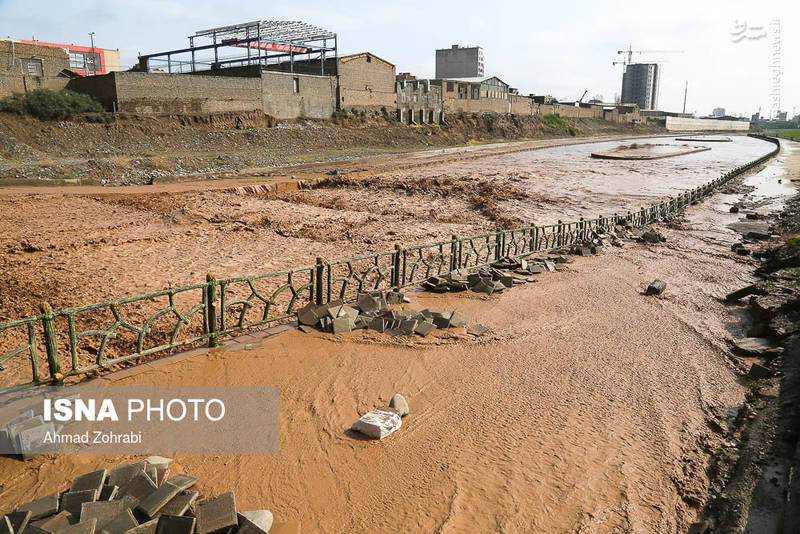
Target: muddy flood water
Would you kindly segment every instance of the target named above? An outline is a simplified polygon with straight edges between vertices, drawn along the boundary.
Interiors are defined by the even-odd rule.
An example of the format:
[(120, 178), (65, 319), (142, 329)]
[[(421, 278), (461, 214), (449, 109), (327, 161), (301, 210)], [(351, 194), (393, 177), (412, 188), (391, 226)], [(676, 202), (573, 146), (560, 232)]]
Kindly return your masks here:
[[(740, 237), (727, 226), (741, 217), (728, 209), (747, 193), (772, 210), (794, 189), (785, 176), (788, 160), (796, 166), (799, 151), (790, 148), (748, 180), (754, 191), (718, 195), (688, 209), (684, 222), (658, 226), (668, 240), (655, 246), (630, 242), (596, 257), (579, 258), (563, 271), (538, 275), (538, 281), (489, 298), (470, 293), (440, 295), (412, 292), (407, 309), (458, 310), (492, 330), (478, 339), (459, 330), (417, 339), (394, 338), (365, 330), (337, 336), (288, 330), (252, 334), (209, 355), (204, 349), (100, 377), (104, 384), (266, 384), (280, 387), (280, 454), (270, 455), (177, 455), (174, 470), (198, 477), (207, 496), (234, 489), (241, 509), (271, 509), (277, 521), (297, 526), (300, 532), (401, 532), (540, 533), (685, 532), (709, 491), (705, 468), (709, 454), (725, 443), (725, 412), (741, 404), (746, 388), (728, 342), (740, 326), (737, 313), (719, 298), (751, 282), (756, 259), (734, 255), (729, 248)], [(548, 149), (366, 177), (315, 190), (280, 193), (276, 196), (194, 192), (134, 197), (123, 192), (89, 196), (59, 192), (0, 198), (3, 231), (0, 248), (16, 252), (3, 254), (0, 309), (9, 316), (41, 296), (73, 304), (197, 280), (209, 269), (225, 277), (306, 263), (314, 256), (336, 257), (486, 230), (517, 221), (545, 223), (631, 210), (701, 184), (772, 149), (763, 141), (737, 136), (732, 143), (714, 143), (711, 151), (647, 162), (590, 160), (590, 151), (614, 147), (614, 142)], [(133, 456), (42, 456), (26, 462), (0, 457), (0, 513), (16, 502), (63, 488), (75, 474), (138, 458)], [(387, 402), (396, 390), (407, 396), (411, 410), (400, 432), (381, 442), (358, 441), (345, 431), (362, 413)], [(669, 284), (663, 297), (645, 297), (641, 291), (656, 277)], [(45, 232), (19, 211), (34, 210), (55, 223)]]

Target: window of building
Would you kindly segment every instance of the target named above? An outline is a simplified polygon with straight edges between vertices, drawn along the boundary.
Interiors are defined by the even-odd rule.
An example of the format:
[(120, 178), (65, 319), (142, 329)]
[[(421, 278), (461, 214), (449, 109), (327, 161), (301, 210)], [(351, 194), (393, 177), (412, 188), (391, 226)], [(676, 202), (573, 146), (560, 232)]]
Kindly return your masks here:
[(369, 62), (371, 62), (371, 56), (367, 55), (366, 57), (366, 61)]
[(458, 98), (461, 99), (467, 99), (469, 96), (468, 90), (468, 86), (465, 84), (459, 84), (458, 87)]
[(454, 82), (447, 82), (447, 91), (449, 92), (453, 92), (454, 90)]
[(97, 72), (101, 71), (100, 53), (96, 53), (75, 51), (70, 51), (69, 54), (70, 68), (74, 70), (86, 70), (92, 72)]
[(294, 93), (298, 93), (300, 92), (299, 89), (299, 77), (294, 77), (293, 80), (293, 91)]
[(478, 85), (473, 85), (472, 88), (472, 100), (476, 100), (480, 98), (480, 86)]

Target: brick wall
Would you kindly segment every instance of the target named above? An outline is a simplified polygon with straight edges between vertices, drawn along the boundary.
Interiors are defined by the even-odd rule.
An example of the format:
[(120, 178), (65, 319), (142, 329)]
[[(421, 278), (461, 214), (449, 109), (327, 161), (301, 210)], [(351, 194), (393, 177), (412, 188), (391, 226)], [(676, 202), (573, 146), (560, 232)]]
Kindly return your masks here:
[[(69, 79), (57, 75), (64, 69), (69, 68), (69, 61), (67, 53), (64, 49), (9, 41), (0, 41), (0, 98), (16, 92), (25, 92), (25, 90), (43, 89), (60, 90), (66, 86)], [(33, 60), (41, 63), (43, 76), (31, 76), (24, 70), (20, 60)]]
[(340, 104), (345, 110), (354, 107), (362, 109), (378, 110), (383, 107), (389, 110), (395, 109), (397, 104), (395, 89), (395, 66), (369, 53), (365, 53), (339, 58)]
[(330, 118), (335, 109), (336, 87), (335, 77), (310, 75), (272, 71), (264, 71), (261, 78), (262, 96), (262, 106), (265, 113), (280, 119), (288, 119), (302, 117), (325, 119)]

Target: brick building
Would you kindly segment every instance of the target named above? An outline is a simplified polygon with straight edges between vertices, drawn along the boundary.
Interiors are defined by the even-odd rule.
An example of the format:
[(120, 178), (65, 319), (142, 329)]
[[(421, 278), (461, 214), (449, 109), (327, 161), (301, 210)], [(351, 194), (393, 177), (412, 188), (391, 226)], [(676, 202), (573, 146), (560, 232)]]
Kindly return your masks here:
[(438, 124), (442, 122), (443, 116), (443, 104), (441, 94), (441, 87), (431, 83), (431, 80), (414, 80), (400, 80), (396, 82), (397, 105), (398, 121), (409, 124)]
[(0, 98), (15, 93), (20, 93), (41, 88), (56, 90), (64, 89), (70, 78), (64, 71), (69, 68), (69, 56), (65, 49), (32, 44), (7, 39), (0, 41)]

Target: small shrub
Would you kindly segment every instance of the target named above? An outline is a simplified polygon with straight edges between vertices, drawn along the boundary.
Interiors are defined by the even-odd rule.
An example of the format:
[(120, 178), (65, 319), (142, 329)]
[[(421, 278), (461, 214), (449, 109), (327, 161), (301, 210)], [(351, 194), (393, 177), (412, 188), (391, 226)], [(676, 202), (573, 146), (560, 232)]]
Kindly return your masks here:
[(800, 246), (800, 237), (794, 237), (789, 239), (788, 239), (785, 244), (790, 248), (794, 248)]
[(344, 109), (340, 109), (333, 112), (333, 118), (338, 119), (346, 119), (348, 116), (347, 111)]
[(68, 90), (54, 91), (46, 89), (37, 89), (24, 94), (16, 93), (0, 100), (0, 111), (9, 111), (21, 114), (26, 113), (45, 120), (59, 120), (71, 117), (79, 113), (92, 112), (98, 113), (103, 112), (102, 104), (90, 96)]

